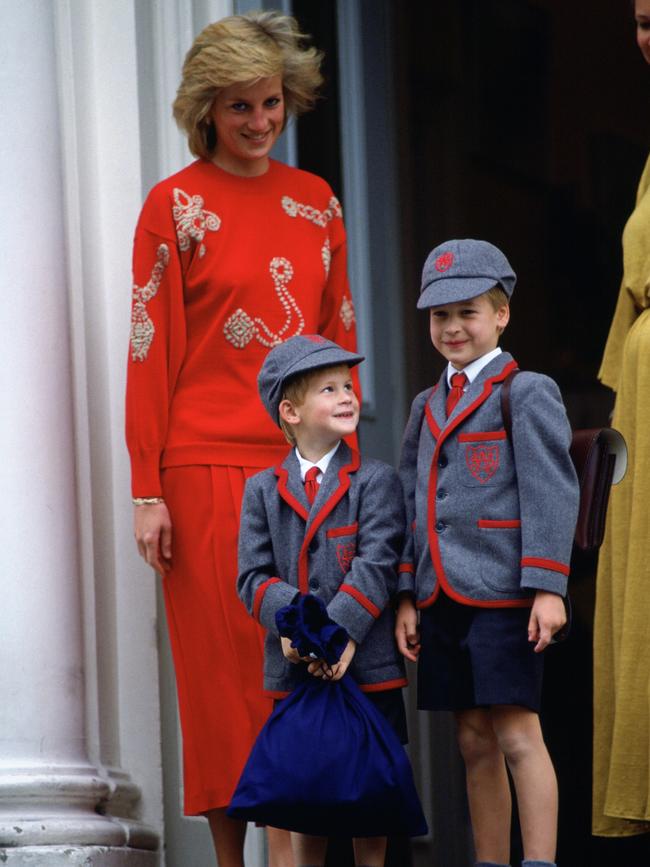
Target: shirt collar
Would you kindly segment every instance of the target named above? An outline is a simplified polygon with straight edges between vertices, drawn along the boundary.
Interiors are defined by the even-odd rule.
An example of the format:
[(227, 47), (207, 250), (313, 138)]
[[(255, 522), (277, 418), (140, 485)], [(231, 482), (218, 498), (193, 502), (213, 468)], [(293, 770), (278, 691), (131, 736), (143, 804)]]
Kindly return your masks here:
[(330, 451), (323, 456), (315, 463), (312, 462), (303, 458), (296, 445), (295, 453), (300, 465), (301, 480), (304, 482), (307, 471), (316, 465), (320, 469), (320, 474), (318, 477), (318, 482), (325, 473), (330, 462), (340, 445), (340, 440)]
[(447, 367), (447, 384), (451, 388), (451, 377), (457, 373), (463, 373), (467, 376), (468, 384), (471, 384), (481, 371), (488, 363), (499, 355), (502, 351), (500, 347), (496, 348), (471, 362), (466, 367), (459, 371), (450, 364)]

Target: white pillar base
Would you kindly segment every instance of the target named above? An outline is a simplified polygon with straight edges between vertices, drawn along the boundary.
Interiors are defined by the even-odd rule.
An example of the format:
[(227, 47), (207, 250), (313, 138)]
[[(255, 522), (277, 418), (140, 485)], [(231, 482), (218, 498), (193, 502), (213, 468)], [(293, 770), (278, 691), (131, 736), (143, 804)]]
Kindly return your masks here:
[[(60, 846), (63, 852), (81, 849), (110, 849), (122, 847), (121, 857), (136, 850), (158, 850), (158, 834), (132, 815), (140, 792), (124, 773), (119, 781), (102, 778), (97, 770), (89, 766), (65, 766), (0, 772), (0, 865), (6, 862), (5, 853), (17, 858), (17, 850), (50, 852)], [(157, 855), (148, 863), (157, 864)], [(42, 864), (49, 866), (50, 862), (43, 859)], [(118, 815), (112, 815), (114, 806)], [(138, 859), (128, 863), (139, 864)], [(25, 860), (26, 864), (39, 862)], [(123, 861), (105, 861), (110, 864)], [(87, 861), (91, 864), (104, 862)]]
[(0, 848), (0, 865), (10, 867), (159, 867), (159, 853), (150, 851), (98, 846), (61, 846), (32, 846), (16, 849)]

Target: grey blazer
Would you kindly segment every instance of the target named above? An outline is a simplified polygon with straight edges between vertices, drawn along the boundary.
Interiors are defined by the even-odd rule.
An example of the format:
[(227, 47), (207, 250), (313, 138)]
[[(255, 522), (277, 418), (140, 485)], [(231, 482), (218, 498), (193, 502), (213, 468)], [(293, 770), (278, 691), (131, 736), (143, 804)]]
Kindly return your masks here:
[(505, 351), (488, 363), (468, 389), (447, 420), (446, 415), (446, 371), (435, 386), (415, 397), (403, 439), (400, 471), (412, 533), (407, 542), (405, 560), (413, 563), (413, 571), (401, 571), (399, 589), (414, 591), (419, 608), (433, 603), (441, 589), (458, 602), (487, 607), (516, 607), (530, 605), (535, 590), (542, 589), (565, 595), (579, 500), (579, 485), (569, 453), (571, 431), (557, 384), (544, 375), (523, 371), (513, 381), (511, 391), (513, 442), (509, 442), (503, 424), (500, 401), (500, 385), (517, 363)]
[(300, 476), (300, 466), (293, 449), (278, 467), (262, 471), (246, 481), (240, 527), (238, 593), (250, 613), (266, 628), (264, 674), (265, 690), (274, 695), (285, 694), (306, 676), (306, 666), (290, 664), (283, 656), (275, 622), (276, 610), (292, 602), (298, 592), (315, 594), (323, 600), (332, 619), (345, 628), (358, 646), (349, 671), (360, 686), (370, 691), (406, 686), (404, 667), (394, 640), (394, 612), (390, 602), (396, 591), (399, 556), (403, 548), (406, 523), (401, 485), (395, 470), (382, 462), (363, 459), (342, 441), (324, 474), (314, 505), (309, 505)]

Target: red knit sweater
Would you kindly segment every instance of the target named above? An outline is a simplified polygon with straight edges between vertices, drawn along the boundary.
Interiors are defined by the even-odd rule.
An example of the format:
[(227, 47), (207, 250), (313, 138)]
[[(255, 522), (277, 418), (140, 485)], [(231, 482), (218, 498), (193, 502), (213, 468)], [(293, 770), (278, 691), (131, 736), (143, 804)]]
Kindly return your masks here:
[(134, 277), (131, 340), (127, 375), (126, 430), (132, 469), (133, 496), (160, 496), (160, 468), (191, 464), (219, 464), (267, 467), (286, 453), (287, 444), (262, 407), (255, 380), (269, 347), (296, 334), (320, 333), (353, 351), (356, 346), (354, 312), (346, 274), (346, 240), (340, 207), (329, 186), (318, 176), (271, 161), (267, 174), (251, 178), (232, 175), (201, 159), (153, 187), (144, 205), (135, 233), (133, 261)]

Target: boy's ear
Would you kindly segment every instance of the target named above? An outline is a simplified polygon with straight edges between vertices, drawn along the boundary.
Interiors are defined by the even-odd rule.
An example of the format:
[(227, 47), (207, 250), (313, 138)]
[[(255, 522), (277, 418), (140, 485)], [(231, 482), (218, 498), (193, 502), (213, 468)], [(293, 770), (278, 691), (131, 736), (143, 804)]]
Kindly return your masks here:
[(510, 310), (509, 305), (504, 305), (499, 308), (496, 315), (497, 317), (497, 326), (500, 335), (504, 331), (509, 321), (510, 315)]
[(300, 416), (296, 408), (292, 403), (292, 402), (285, 398), (280, 403), (278, 409), (280, 417), (288, 424), (296, 424), (300, 422)]

